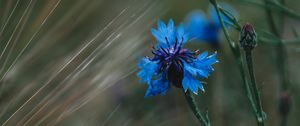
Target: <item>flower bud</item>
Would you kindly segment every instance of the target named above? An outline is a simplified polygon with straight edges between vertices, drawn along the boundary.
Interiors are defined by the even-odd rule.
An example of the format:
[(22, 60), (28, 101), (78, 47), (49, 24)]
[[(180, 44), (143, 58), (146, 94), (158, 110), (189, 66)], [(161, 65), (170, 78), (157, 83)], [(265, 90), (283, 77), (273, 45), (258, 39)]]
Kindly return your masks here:
[(284, 91), (280, 93), (279, 104), (279, 111), (280, 115), (285, 116), (290, 112), (291, 106), (291, 98), (288, 92), (289, 91)]
[(250, 51), (255, 47), (257, 46), (257, 35), (252, 25), (248, 23), (246, 23), (243, 27), (240, 33), (240, 44), (242, 48), (244, 48), (245, 51)]

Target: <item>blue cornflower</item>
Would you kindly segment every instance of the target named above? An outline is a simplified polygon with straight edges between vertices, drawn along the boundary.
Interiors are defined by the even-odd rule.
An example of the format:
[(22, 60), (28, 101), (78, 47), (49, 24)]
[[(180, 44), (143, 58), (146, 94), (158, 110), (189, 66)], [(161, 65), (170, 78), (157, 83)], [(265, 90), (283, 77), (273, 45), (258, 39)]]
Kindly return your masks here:
[[(217, 13), (214, 7), (210, 6), (208, 12), (209, 10), (209, 16), (208, 18), (206, 17), (204, 12), (200, 10), (196, 10), (191, 12), (187, 17), (187, 21), (185, 24), (188, 32), (190, 33), (191, 39), (195, 39), (199, 41), (204, 41), (209, 43), (215, 46), (218, 46), (220, 40), (219, 39), (219, 31), (221, 31), (221, 25), (218, 19)], [(221, 5), (223, 9), (229, 12), (234, 16), (238, 16), (237, 15), (236, 11), (227, 4), (223, 3), (219, 5)], [(222, 15), (222, 17), (224, 21), (226, 27), (229, 28), (229, 23), (231, 23), (229, 19), (224, 15)]]
[(158, 20), (158, 29), (151, 29), (151, 32), (158, 42), (156, 46), (153, 46), (152, 52), (155, 56), (153, 58), (145, 57), (141, 60), (138, 66), (141, 69), (137, 76), (141, 78), (141, 83), (148, 83), (148, 88), (145, 97), (153, 96), (158, 94), (162, 94), (164, 95), (171, 85), (179, 88), (183, 88), (185, 92), (189, 90), (196, 94), (198, 93), (198, 89), (204, 90), (203, 86), (201, 82), (196, 79), (199, 78), (208, 78), (209, 73), (213, 71), (212, 64), (217, 63), (216, 53), (209, 56), (207, 52), (205, 52), (199, 55), (198, 51), (192, 52), (187, 49), (183, 49), (183, 45), (188, 41), (188, 34), (185, 32), (183, 23), (176, 28), (172, 19), (171, 18), (166, 26), (162, 21)]

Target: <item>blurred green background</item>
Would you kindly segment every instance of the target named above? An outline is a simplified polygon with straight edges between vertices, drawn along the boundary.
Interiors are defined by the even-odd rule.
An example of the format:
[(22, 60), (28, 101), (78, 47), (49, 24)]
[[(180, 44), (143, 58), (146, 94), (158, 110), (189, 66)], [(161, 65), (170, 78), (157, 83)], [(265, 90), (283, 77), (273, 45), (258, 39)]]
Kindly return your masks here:
[[(1, 54), (0, 67), (0, 124), (10, 126), (20, 125), (32, 126), (36, 125), (85, 126), (187, 126), (201, 125), (189, 109), (181, 89), (173, 88), (165, 96), (157, 96), (144, 99), (147, 86), (139, 83), (139, 79), (136, 75), (138, 70), (137, 63), (142, 56), (152, 56), (150, 49), (155, 40), (150, 33), (151, 27), (156, 27), (157, 18), (167, 22), (171, 17), (178, 24), (185, 20), (187, 14), (196, 9), (207, 12), (209, 5), (209, 0), (73, 0), (0, 0), (0, 50)], [(255, 117), (252, 112), (247, 100), (238, 68), (235, 63), (233, 55), (228, 46), (221, 31), (221, 48), (218, 52), (218, 58), (220, 62), (214, 65), (215, 70), (208, 79), (204, 80), (206, 92), (202, 92), (196, 97), (202, 111), (208, 110), (210, 119), (213, 126), (251, 126), (256, 125)], [(254, 51), (254, 67), (262, 98), (263, 107), (267, 115), (267, 126), (279, 126), (281, 117), (278, 111), (278, 105), (281, 89), (281, 80), (283, 73), (280, 69), (282, 62), (278, 62), (278, 49), (275, 43), (258, 42), (258, 46)], [(300, 43), (288, 43), (283, 45), (286, 50), (285, 61), (287, 66), (284, 70), (289, 81), (288, 91), (292, 99), (292, 107), (288, 117), (288, 126), (300, 126), (300, 100), (299, 55)], [(269, 31), (269, 25), (265, 12), (265, 8), (240, 0), (225, 0), (219, 2), (225, 2), (231, 5), (239, 14), (240, 25), (248, 22), (252, 23), (260, 36)], [(280, 39), (293, 39), (295, 31), (299, 31), (300, 26), (299, 19), (291, 17), (285, 14), (281, 15), (273, 9), (276, 25), (281, 28)], [(202, 42), (192, 41), (185, 46), (192, 50), (215, 52), (208, 45)], [(286, 6), (300, 15), (300, 0), (285, 0)], [(233, 40), (238, 41), (238, 32), (232, 29), (230, 33)], [(256, 2), (264, 4), (263, 0), (252, 0)]]

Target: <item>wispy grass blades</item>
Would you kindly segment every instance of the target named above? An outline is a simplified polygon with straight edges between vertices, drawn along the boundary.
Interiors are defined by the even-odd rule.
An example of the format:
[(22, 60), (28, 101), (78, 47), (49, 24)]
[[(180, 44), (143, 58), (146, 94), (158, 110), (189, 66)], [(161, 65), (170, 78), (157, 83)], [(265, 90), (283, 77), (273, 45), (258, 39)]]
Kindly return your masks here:
[(13, 5), (13, 1), (0, 1), (0, 9), (1, 7), (0, 11), (1, 9), (0, 14), (1, 18), (0, 19), (0, 29), (2, 29), (5, 23), (9, 16), (9, 12), (11, 9)]
[[(19, 61), (19, 64), (27, 64), (25, 63), (30, 61), (29, 60), (28, 58), (32, 56), (36, 58), (40, 56), (36, 56), (40, 53), (32, 54), (32, 52), (41, 52), (43, 48), (44, 48), (46, 47), (42, 47), (38, 46), (37, 48), (33, 48), (29, 53), (26, 53), (25, 58), (26, 59), (28, 60)], [(18, 94), (17, 94), (16, 98), (18, 98), (24, 96), (24, 94), (20, 93)], [(21, 65), (16, 65), (18, 66), (11, 66), (16, 68), (14, 69), (20, 69), (23, 67), (17, 68)], [(4, 113), (5, 113), (7, 109), (3, 109), (5, 110), (2, 112), (0, 117), (2, 117)], [(32, 85), (32, 84), (27, 87), (29, 87), (33, 88)], [(48, 46), (51, 44), (45, 44), (45, 43), (43, 44)], [(42, 42), (41, 40), (40, 43), (35, 43), (37, 44), (41, 44)], [(6, 106), (10, 106), (10, 104), (13, 100), (12, 101)], [(47, 69), (49, 70), (45, 70), (47, 71), (51, 71), (51, 69)], [(33, 81), (31, 82), (29, 83), (37, 83)], [(8, 78), (14, 78), (9, 76), (8, 76)], [(46, 74), (51, 74), (49, 73), (43, 73)], [(10, 76), (14, 76), (16, 75), (12, 75)], [(36, 78), (40, 78), (42, 77), (38, 77)], [(32, 60), (32, 58), (29, 59)], [(49, 16), (48, 14), (47, 17)], [(44, 21), (46, 20), (45, 18)], [(39, 74), (42, 75), (44, 74)], [(53, 8), (52, 10), (54, 10)], [(55, 26), (57, 26), (56, 24)]]
[[(33, 35), (29, 41), (17, 56), (14, 60), (12, 64), (9, 66), (7, 71), (5, 71), (5, 73), (1, 76), (1, 80), (0, 81), (4, 80), (2, 79), (5, 78), (6, 75), (15, 64), (19, 58), (23, 53), (31, 42), (36, 35), (39, 31), (40, 29), (46, 21), (51, 14), (55, 9), (60, 2), (59, 0), (56, 5), (55, 7), (54, 5), (54, 7), (46, 17), (41, 24), (39, 28)], [(6, 59), (3, 67), (2, 65), (1, 73), (2, 73), (4, 68), (6, 64), (6, 60), (7, 61)], [(9, 118), (7, 118), (9, 119), (2, 124), (6, 124), (6, 123), (15, 113)], [(22, 108), (24, 106), (22, 105), (16, 112)], [(11, 35), (11, 37), (9, 40), (9, 43), (12, 37), (13, 39), (13, 35)], [(28, 6), (28, 8), (30, 4), (31, 6), (31, 2), (32, 2), (31, 0)], [(28, 102), (27, 100), (24, 105)], [(27, 14), (25, 13), (26, 11), (25, 11), (24, 14)], [(20, 22), (22, 19), (21, 17)], [(16, 29), (18, 26), (17, 24)], [(24, 16), (23, 14), (22, 18)], [(36, 94), (32, 95), (35, 96), (35, 95)], [(27, 8), (25, 9), (27, 10)]]
[[(14, 29), (7, 42), (5, 42), (6, 43), (4, 49), (1, 51), (0, 60), (4, 60), (2, 59), (6, 50), (10, 50), (8, 51), (8, 55), (5, 57), (4, 62), (2, 66), (1, 65), (0, 75), (2, 75), (2, 74), (7, 62), (7, 59), (11, 53), (11, 52), (15, 46), (15, 41), (17, 41), (20, 36), (27, 21), (29, 17), (29, 15), (32, 10), (34, 6), (35, 1), (33, 0), (32, 0), (27, 4), (26, 8), (23, 13), (21, 17), (18, 22), (14, 28)], [(2, 42), (0, 43), (4, 43), (4, 42), (0, 41)], [(5, 27), (7, 25), (6, 23)], [(1, 78), (0, 82), (2, 80)], [(11, 13), (13, 13), (12, 11)], [(11, 44), (12, 42), (12, 46)], [(3, 34), (3, 31), (2, 32)]]
[(101, 122), (103, 123), (99, 126), (105, 126), (106, 124), (112, 117), (119, 108), (120, 108), (121, 104), (118, 104), (120, 105), (116, 105), (118, 106), (112, 111), (104, 122)]
[[(42, 57), (44, 53), (39, 53), (41, 52), (45, 49), (52, 47), (58, 43), (60, 39), (62, 39), (64, 38), (60, 36), (56, 38), (51, 37), (57, 32), (64, 29), (64, 26), (69, 23), (69, 20), (73, 20), (72, 18), (77, 12), (78, 14), (80, 9), (81, 8), (85, 6), (91, 6), (86, 4), (88, 2), (84, 1), (79, 1), (81, 2), (76, 2), (75, 5), (70, 8), (64, 15), (60, 20), (59, 22), (55, 22), (52, 26), (54, 26), (46, 30), (43, 36), (35, 36), (40, 37), (40, 42), (36, 42), (30, 51), (25, 55), (24, 56), (23, 60), (18, 60), (19, 64), (21, 64), (30, 60), (38, 59)], [(82, 14), (77, 16), (77, 22), (83, 21), (85, 16), (87, 16), (87, 14)], [(94, 8), (92, 7), (90, 8), (80, 12), (84, 12), (89, 11)], [(70, 29), (74, 29), (75, 26), (71, 26), (73, 27), (69, 27)], [(69, 29), (66, 34), (70, 34)], [(53, 38), (52, 41), (50, 41), (48, 40), (52, 38)], [(40, 25), (39, 29), (42, 30), (41, 27)], [(92, 34), (90, 39), (95, 36), (92, 36)], [(92, 3), (95, 5), (98, 5), (96, 4)], [(59, 4), (55, 5), (58, 6), (58, 5)], [(53, 11), (55, 10), (53, 9), (52, 9)]]
[[(26, 50), (27, 48), (31, 43), (36, 36), (40, 31), (40, 30), (44, 25), (49, 17), (50, 15), (51, 17), (51, 15), (59, 4), (61, 0), (58, 0), (54, 6), (43, 20), (42, 22), (36, 31), (32, 36), (30, 39), (19, 53), (13, 61), (9, 66), (7, 70), (5, 71), (3, 75), (1, 75), (0, 81), (4, 80), (3, 79), (11, 69), (16, 63)], [(2, 68), (1, 71), (2, 74), (4, 68)], [(5, 67), (6, 63), (6, 61), (3, 66)]]
[[(39, 124), (44, 125), (44, 124), (53, 125), (59, 123), (82, 107), (97, 96), (102, 92), (133, 73), (134, 67), (127, 67), (134, 62), (137, 55), (135, 51), (142, 43), (146, 38), (142, 36), (147, 29), (138, 29), (142, 26), (144, 27), (148, 20), (152, 16), (157, 15), (155, 10), (159, 8), (156, 2), (146, 3), (134, 1), (125, 10), (121, 11), (119, 15), (104, 28), (100, 35), (98, 35), (92, 38), (93, 44), (90, 44), (88, 48), (84, 48), (89, 42), (84, 42), (83, 46), (78, 50), (75, 51), (68, 56), (64, 56), (67, 60), (63, 59), (52, 63), (54, 64), (49, 70), (52, 68), (55, 72), (45, 81), (44, 77), (39, 79), (44, 80), (42, 87), (34, 91), (37, 91), (19, 108), (15, 114), (11, 115), (11, 118), (6, 120), (5, 124), (9, 125), (15, 123), (27, 125)], [(23, 69), (24, 64), (17, 63), (9, 73), (20, 71), (15, 69)], [(30, 58), (37, 54), (30, 50)], [(15, 77), (10, 74), (7, 74), (4, 78)], [(22, 63), (27, 63), (31, 61), (23, 60)], [(28, 53), (24, 53), (24, 57), (28, 57)], [(60, 69), (54, 68), (61, 65)], [(60, 97), (67, 96), (64, 100)], [(1, 120), (6, 117), (6, 113)], [(94, 53), (90, 52), (91, 49)], [(96, 47), (101, 47), (97, 49)], [(41, 120), (36, 120), (41, 118)], [(13, 120), (18, 120), (17, 122)]]
[[(173, 105), (165, 104), (159, 106), (157, 111), (154, 111), (152, 106), (148, 106), (146, 101), (140, 102), (137, 94), (143, 94), (137, 90), (139, 85), (130, 83), (137, 82), (132, 74), (137, 72), (135, 66), (137, 57), (141, 56), (140, 54), (145, 52), (145, 41), (150, 45), (147, 34), (149, 34), (148, 21), (153, 21), (153, 17), (162, 13), (166, 10), (161, 8), (160, 13), (156, 10), (161, 3), (153, 3), (146, 0), (140, 2), (137, 0), (129, 3), (125, 2), (122, 6), (114, 6), (116, 1), (102, 1), (94, 0), (88, 1), (74, 0), (62, 0), (38, 32), (37, 31), (45, 18), (58, 0), (46, 1), (43, 2), (39, 1), (30, 13), (29, 19), (26, 23), (23, 32), (21, 32), (18, 42), (16, 33), (10, 44), (7, 48), (0, 63), (4, 63), (4, 59), (7, 58), (7, 64), (0, 77), (6, 73), (1, 82), (3, 91), (0, 104), (0, 125), (4, 123), (22, 104), (51, 79), (48, 85), (40, 91), (19, 111), (5, 124), (8, 125), (102, 125), (148, 125), (158, 124), (162, 126), (174, 124), (178, 124), (189, 125), (197, 123), (187, 111), (170, 111), (166, 112), (165, 108), (169, 107), (173, 108)], [(224, 113), (209, 114), (213, 117), (212, 124), (217, 124), (215, 118), (220, 119), (221, 124), (239, 124), (244, 122), (245, 116), (249, 116), (248, 110), (238, 112), (241, 117), (237, 116), (238, 121), (232, 120), (233, 113), (226, 111), (237, 106), (230, 106), (236, 104), (227, 99), (224, 105), (218, 107), (226, 107)], [(299, 37), (283, 39), (277, 38), (275, 34), (269, 32), (265, 34), (259, 32), (260, 41), (264, 40), (265, 46), (277, 46), (280, 42), (291, 45), (297, 44)], [(21, 16), (20, 7), (24, 10), (27, 4), (19, 4), (11, 18), (14, 22), (9, 23), (4, 30), (4, 38), (6, 43), (9, 37)], [(236, 55), (240, 57), (236, 61), (240, 74), (232, 72), (234, 76), (239, 77), (241, 74), (244, 84), (250, 85), (246, 77), (248, 72), (245, 69), (242, 53)], [(95, 38), (94, 42), (82, 52), (59, 73), (60, 69), (68, 62), (90, 41)], [(231, 14), (218, 7), (221, 13), (225, 13), (234, 20), (232, 26), (236, 29), (241, 30), (240, 22), (234, 18)], [(11, 64), (23, 48), (35, 33), (37, 32), (35, 36), (31, 41), (27, 48), (15, 62)], [(117, 91), (114, 87), (126, 92), (126, 96), (115, 96)], [(269, 77), (273, 77), (274, 73), (264, 76), (265, 78), (258, 77), (259, 81), (269, 81)], [(270, 112), (270, 122), (277, 118), (276, 113)], [(95, 37), (103, 28), (107, 28), (96, 38)], [(10, 14), (6, 14), (2, 27)], [(111, 23), (111, 20), (121, 13), (122, 14)], [(235, 81), (232, 79), (225, 77), (227, 82)], [(9, 12), (12, 12), (14, 4), (9, 7)], [(215, 91), (209, 89), (215, 89), (209, 86), (208, 92)], [(179, 18), (180, 14), (176, 13), (175, 19)], [(173, 103), (169, 99), (163, 103)], [(230, 96), (230, 92), (221, 92), (227, 95)], [(267, 101), (268, 111), (270, 111), (270, 105)], [(241, 101), (233, 101), (239, 104), (246, 100)], [(115, 107), (124, 102), (124, 106)], [(174, 108), (177, 110), (185, 109), (180, 107)], [(130, 85), (125, 88), (119, 85)], [(234, 47), (239, 45), (236, 43), (232, 43)], [(184, 105), (182, 101), (176, 105)], [(14, 42), (16, 48), (11, 48)], [(251, 98), (251, 94), (247, 94), (248, 98)], [(255, 110), (255, 104), (251, 104), (251, 105)], [(254, 64), (255, 67), (263, 66)], [(266, 96), (271, 94), (266, 91)], [(15, 4), (18, 0), (12, 0)], [(213, 97), (214, 101), (219, 97)], [(112, 117), (108, 116), (112, 111)], [(269, 99), (264, 99), (268, 101), (274, 101)], [(230, 38), (233, 42), (236, 39)], [(20, 31), (21, 25), (17, 31)], [(264, 57), (259, 54), (258, 57)], [(218, 109), (217, 106), (212, 109)], [(219, 118), (218, 115), (224, 115)], [(158, 100), (150, 99), (149, 101)], [(102, 123), (107, 119), (106, 123)], [(4, 48), (1, 43), (1, 48)], [(122, 13), (125, 8), (127, 9)]]
[[(1, 40), (3, 33), (3, 32), (6, 28), (9, 22), (11, 21), (12, 17), (15, 13), (16, 8), (20, 5), (19, 4), (20, 0), (16, 0), (18, 1), (14, 4), (13, 8), (10, 13), (6, 13), (9, 15), (7, 19), (3, 18), (6, 16), (4, 15), (2, 15), (2, 19), (4, 23), (3, 24), (1, 27), (0, 34), (0, 42), (2, 42), (2, 38)], [(9, 8), (8, 6), (7, 8)]]

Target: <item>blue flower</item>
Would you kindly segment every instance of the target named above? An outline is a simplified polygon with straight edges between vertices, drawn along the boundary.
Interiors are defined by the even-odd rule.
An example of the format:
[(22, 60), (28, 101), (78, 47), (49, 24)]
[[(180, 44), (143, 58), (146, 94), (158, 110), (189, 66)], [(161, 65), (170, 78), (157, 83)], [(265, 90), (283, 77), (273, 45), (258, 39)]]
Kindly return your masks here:
[(189, 33), (185, 32), (183, 24), (181, 24), (176, 28), (172, 19), (170, 19), (167, 25), (159, 20), (157, 29), (151, 29), (151, 32), (158, 42), (156, 46), (153, 46), (152, 52), (155, 56), (152, 58), (146, 57), (142, 58), (138, 66), (141, 70), (137, 74), (140, 79), (141, 79), (141, 83), (147, 83), (148, 87), (145, 97), (153, 96), (160, 94), (164, 95), (171, 86), (172, 85), (179, 88), (183, 88), (186, 93), (187, 89), (196, 94), (198, 93), (198, 89), (204, 91), (203, 85), (197, 78), (208, 78), (209, 73), (213, 71), (212, 64), (218, 62), (216, 58), (216, 53), (209, 56), (207, 52), (205, 52), (199, 55), (198, 51), (192, 52), (187, 49), (183, 49), (183, 45), (188, 41), (188, 34)]
[[(219, 39), (219, 31), (221, 31), (221, 25), (218, 19), (217, 13), (214, 7), (210, 6), (209, 10), (209, 18), (207, 18), (203, 11), (199, 10), (193, 11), (187, 16), (187, 21), (185, 24), (188, 32), (189, 32), (192, 39), (195, 39), (199, 41), (204, 41), (214, 45), (214, 44), (218, 44), (220, 40)], [(219, 5), (221, 5), (223, 9), (229, 12), (234, 16), (237, 16), (237, 14), (235, 10), (228, 5), (224, 3), (223, 3)], [(231, 23), (229, 19), (224, 15), (221, 15), (224, 21), (226, 27), (229, 28), (229, 23)]]

